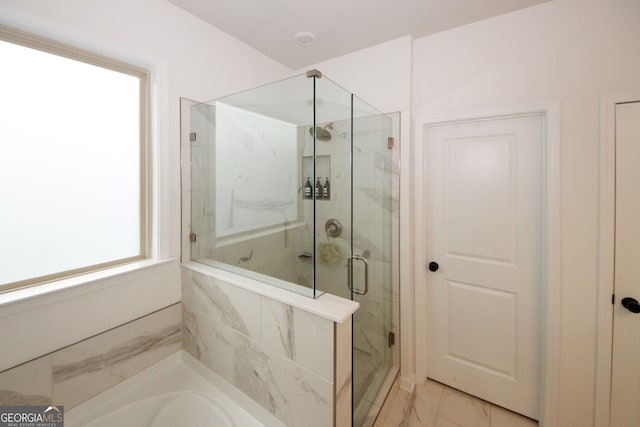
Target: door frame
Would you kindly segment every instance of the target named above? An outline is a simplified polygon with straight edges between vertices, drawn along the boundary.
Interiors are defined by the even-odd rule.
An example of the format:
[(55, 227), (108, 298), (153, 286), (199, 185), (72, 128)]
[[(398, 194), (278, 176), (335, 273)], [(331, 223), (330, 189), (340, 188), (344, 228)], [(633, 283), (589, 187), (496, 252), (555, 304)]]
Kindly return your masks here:
[(426, 213), (424, 208), (426, 184), (423, 171), (426, 166), (425, 147), (426, 130), (431, 126), (465, 121), (495, 119), (521, 115), (540, 114), (544, 117), (542, 170), (543, 184), (543, 212), (542, 216), (543, 236), (542, 245), (543, 283), (541, 296), (542, 304), (540, 323), (541, 341), (540, 415), (539, 426), (554, 427), (556, 423), (559, 369), (560, 307), (560, 183), (559, 174), (560, 104), (558, 100), (546, 103), (519, 105), (501, 108), (488, 108), (480, 111), (460, 112), (450, 114), (419, 117), (415, 119), (414, 195), (415, 259), (415, 304), (416, 382), (420, 384), (427, 380), (427, 308), (426, 270), (425, 266), (426, 256)]
[(611, 375), (613, 351), (613, 319), (614, 315), (611, 297), (614, 292), (614, 264), (615, 226), (615, 129), (616, 125), (615, 112), (616, 104), (632, 102), (640, 102), (640, 91), (607, 94), (600, 96), (600, 156), (599, 227), (597, 297), (597, 333), (596, 384), (594, 412), (594, 426), (610, 426), (610, 408), (612, 379)]

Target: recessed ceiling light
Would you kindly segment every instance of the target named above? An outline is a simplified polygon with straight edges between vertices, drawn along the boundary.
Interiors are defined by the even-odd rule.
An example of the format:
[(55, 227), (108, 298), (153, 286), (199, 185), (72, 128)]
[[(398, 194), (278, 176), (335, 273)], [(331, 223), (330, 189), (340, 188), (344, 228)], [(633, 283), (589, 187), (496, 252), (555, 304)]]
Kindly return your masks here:
[(312, 33), (307, 31), (302, 31), (304, 32), (299, 32), (294, 35), (294, 38), (297, 43), (298, 44), (302, 46), (308, 46), (312, 45), (315, 40), (316, 36)]

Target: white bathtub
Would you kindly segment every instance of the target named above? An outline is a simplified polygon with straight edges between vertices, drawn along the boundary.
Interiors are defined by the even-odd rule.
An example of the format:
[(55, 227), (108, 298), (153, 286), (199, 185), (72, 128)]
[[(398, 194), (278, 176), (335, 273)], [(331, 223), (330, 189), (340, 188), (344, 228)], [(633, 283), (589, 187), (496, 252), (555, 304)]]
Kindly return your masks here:
[(284, 424), (263, 408), (217, 375), (206, 368), (185, 352), (180, 351), (74, 408), (65, 412), (65, 427), (72, 427), (170, 427), (210, 426), (223, 427), (284, 427)]

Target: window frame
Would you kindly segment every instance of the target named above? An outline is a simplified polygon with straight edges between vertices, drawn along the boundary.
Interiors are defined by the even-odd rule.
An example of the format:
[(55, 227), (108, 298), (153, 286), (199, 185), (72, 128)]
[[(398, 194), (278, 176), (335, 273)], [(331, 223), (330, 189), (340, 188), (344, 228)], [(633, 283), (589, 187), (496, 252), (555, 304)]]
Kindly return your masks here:
[(139, 220), (140, 230), (139, 243), (140, 251), (138, 255), (96, 264), (8, 283), (0, 284), (0, 294), (102, 270), (147, 259), (152, 251), (151, 240), (151, 185), (151, 152), (149, 140), (150, 130), (149, 110), (150, 88), (150, 72), (146, 69), (79, 47), (4, 25), (0, 23), (0, 41), (6, 42), (99, 67), (112, 71), (129, 75), (140, 79), (139, 92), (140, 166), (139, 188), (140, 194), (140, 216)]

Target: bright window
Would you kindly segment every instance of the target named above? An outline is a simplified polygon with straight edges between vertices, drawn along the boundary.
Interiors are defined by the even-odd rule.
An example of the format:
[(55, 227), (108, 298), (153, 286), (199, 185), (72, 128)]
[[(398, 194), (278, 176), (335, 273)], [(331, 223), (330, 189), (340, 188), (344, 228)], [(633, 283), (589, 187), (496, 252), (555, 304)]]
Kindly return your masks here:
[(146, 244), (145, 221), (145, 142), (146, 75), (143, 71), (82, 51), (53, 43), (0, 27), (0, 210), (0, 291), (106, 267), (144, 257)]

